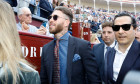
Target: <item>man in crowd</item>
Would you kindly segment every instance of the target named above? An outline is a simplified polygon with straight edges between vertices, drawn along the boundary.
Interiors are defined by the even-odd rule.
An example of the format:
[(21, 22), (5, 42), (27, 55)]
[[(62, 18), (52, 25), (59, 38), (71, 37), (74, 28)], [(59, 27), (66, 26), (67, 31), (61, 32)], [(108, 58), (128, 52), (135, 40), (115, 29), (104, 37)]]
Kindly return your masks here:
[(36, 29), (38, 28), (32, 25), (29, 24), (32, 22), (32, 18), (30, 9), (26, 7), (21, 7), (23, 8), (19, 8), (18, 15), (19, 23), (17, 25), (18, 30), (23, 31), (34, 33), (42, 35), (45, 35), (46, 33), (46, 28), (42, 26), (38, 29)]
[(106, 73), (108, 72), (105, 72), (105, 68), (107, 68), (106, 64), (107, 65), (106, 61), (107, 62), (106, 54), (108, 50), (108, 47), (114, 47), (116, 43), (115, 40), (115, 35), (112, 28), (113, 23), (111, 22), (106, 22), (102, 24), (102, 38), (104, 42), (105, 43), (100, 43), (93, 46), (93, 50), (92, 50), (97, 60), (97, 63), (99, 67), (100, 75), (100, 76), (102, 80), (103, 81), (107, 84), (106, 79), (107, 74)]
[(32, 0), (18, 0), (18, 6), (16, 7), (20, 8), (25, 7), (29, 7), (29, 5), (31, 1)]
[(137, 27), (136, 31), (136, 35), (135, 37), (140, 43), (140, 27)]
[(133, 70), (140, 70), (140, 65), (139, 67), (140, 61), (140, 43), (136, 40), (135, 39), (135, 33), (137, 25), (136, 22), (135, 18), (134, 18), (130, 15), (127, 13), (121, 13), (117, 15), (116, 15), (114, 19), (114, 22), (112, 27), (114, 32), (115, 32), (115, 35), (117, 42), (116, 46), (109, 51), (108, 56), (108, 84), (122, 84), (123, 81), (125, 76), (126, 75), (128, 71)]
[(88, 83), (89, 84), (101, 84), (98, 72), (98, 68), (96, 62), (95, 57), (92, 53), (91, 47), (89, 42), (80, 39), (72, 36), (68, 33), (68, 28), (70, 28), (72, 23), (73, 17), (73, 15), (70, 9), (65, 7), (59, 6), (54, 10), (54, 11), (50, 17), (48, 18), (49, 22), (49, 31), (54, 34), (54, 40), (44, 46), (43, 49), (41, 59), (41, 73), (40, 71), (41, 83), (44, 84), (86, 84), (87, 81)]
[(7, 2), (12, 6), (10, 7), (16, 7), (17, 5), (17, 0), (3, 0)]
[(51, 3), (47, 0), (40, 0), (40, 5), (39, 3), (40, 11), (40, 16), (44, 18), (48, 18), (52, 13), (53, 11), (53, 7), (52, 3)]

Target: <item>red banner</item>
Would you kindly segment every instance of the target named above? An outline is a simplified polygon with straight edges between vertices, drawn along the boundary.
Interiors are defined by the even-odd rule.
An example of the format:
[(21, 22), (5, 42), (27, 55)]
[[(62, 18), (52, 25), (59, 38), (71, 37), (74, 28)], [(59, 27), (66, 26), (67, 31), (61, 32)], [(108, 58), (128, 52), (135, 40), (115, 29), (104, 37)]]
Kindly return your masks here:
[(28, 61), (29, 62), (33, 65), (35, 66), (37, 71), (40, 72), (41, 64), (41, 59), (42, 49), (43, 45), (44, 45), (53, 40), (53, 38), (42, 35), (32, 34), (34, 33), (23, 32), (19, 31), (19, 33), (21, 41), (23, 55), (25, 56)]
[(80, 38), (81, 34), (80, 30), (81, 32), (80, 27), (80, 22), (76, 22), (78, 23), (72, 23), (72, 35), (76, 37)]

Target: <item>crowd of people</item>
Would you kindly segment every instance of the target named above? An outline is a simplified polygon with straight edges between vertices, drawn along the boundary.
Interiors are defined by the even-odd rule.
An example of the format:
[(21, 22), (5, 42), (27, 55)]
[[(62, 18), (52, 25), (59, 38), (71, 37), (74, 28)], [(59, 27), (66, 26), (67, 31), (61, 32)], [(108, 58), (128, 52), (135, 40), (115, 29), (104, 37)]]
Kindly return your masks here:
[[(62, 6), (70, 8), (73, 13), (74, 18), (73, 21), (74, 22), (81, 22), (84, 24), (81, 26), (81, 30), (82, 32), (83, 28), (90, 28), (91, 32), (92, 31), (91, 39), (94, 39), (90, 42), (95, 43), (100, 43), (98, 42), (94, 42), (95, 39), (96, 38), (99, 38), (100, 42), (104, 42), (100, 39), (101, 34), (97, 32), (102, 32), (102, 24), (106, 22), (107, 21), (113, 21), (114, 16), (122, 11), (118, 11), (113, 9), (110, 9), (109, 13), (108, 11), (109, 10), (101, 8), (95, 9), (91, 7), (80, 7), (76, 5), (77, 4), (72, 5), (66, 1), (64, 0), (61, 1), (61, 2), (58, 0), (4, 0), (7, 1), (12, 7), (16, 7), (18, 10), (17, 14), (18, 13), (21, 11), (18, 11), (24, 7), (30, 8), (27, 10), (30, 11), (30, 14), (36, 15), (40, 17), (42, 17), (48, 19), (48, 18), (51, 14), (55, 8), (55, 7), (60, 6)], [(47, 21), (45, 26), (47, 28), (39, 28), (39, 32), (36, 31), (37, 28), (38, 30), (38, 27), (34, 28), (33, 29), (32, 33), (37, 33), (37, 34), (46, 35), (52, 37), (54, 36), (48, 32), (49, 30), (49, 24)], [(138, 29), (140, 29), (140, 13), (136, 13), (136, 16), (133, 12), (123, 11), (130, 14), (137, 19)], [(21, 21), (17, 26), (19, 31), (19, 26), (22, 26), (21, 23), (22, 25)], [(28, 25), (33, 21), (30, 21), (30, 23), (26, 23), (26, 25), (34, 27), (32, 26), (34, 25)], [(72, 26), (69, 30), (71, 33), (72, 35)], [(31, 29), (27, 30), (30, 32), (31, 32)], [(18, 16), (18, 17), (20, 21), (19, 15)], [(80, 37), (83, 38), (83, 35)], [(29, 17), (32, 18), (32, 17), (33, 16)], [(24, 20), (23, 23), (25, 23)], [(20, 14), (23, 15), (25, 14)], [(44, 26), (40, 26), (43, 27), (44, 27)], [(28, 16), (27, 18), (29, 18)], [(23, 31), (25, 31), (24, 29)], [(93, 38), (94, 36), (95, 38)]]
[[(10, 0), (1, 0), (0, 3), (0, 31), (1, 29), (0, 38), (0, 83), (5, 84), (66, 84), (123, 84), (124, 79), (126, 75), (129, 71), (134, 70), (140, 71), (140, 65), (139, 67), (140, 61), (140, 36), (139, 17), (138, 15), (134, 16), (133, 13), (127, 12), (120, 12), (112, 10), (110, 16), (105, 9), (99, 9), (97, 11), (90, 7), (86, 8), (77, 7), (75, 6), (69, 5), (65, 2), (62, 2), (59, 7), (57, 0), (53, 1), (53, 5), (49, 3), (44, 2), (45, 0), (41, 0), (38, 2), (39, 7), (43, 6), (50, 6), (50, 12), (46, 14), (46, 10), (43, 9), (44, 13), (40, 10), (40, 17), (42, 13), (44, 18), (48, 19), (48, 22), (43, 24), (38, 28), (32, 25), (30, 25), (32, 21), (32, 14), (36, 14), (31, 10), (30, 6), (31, 0), (20, 0), (15, 4), (10, 2)], [(31, 64), (26, 61), (21, 51), (21, 46), (19, 36), (17, 30), (27, 32), (34, 33), (42, 35), (47, 35), (47, 31), (55, 38), (50, 42), (43, 46), (41, 60), (41, 67), (40, 76)], [(91, 35), (93, 34), (97, 35), (94, 37), (99, 41), (91, 49), (91, 42), (78, 38), (74, 37), (69, 34), (69, 30), (73, 22), (83, 22), (81, 29), (84, 28), (91, 28)], [(13, 10), (11, 6), (19, 6), (21, 1), (22, 2), (26, 1), (26, 7), (25, 5), (18, 8), (17, 16), (18, 16), (19, 21), (17, 24), (16, 22)], [(79, 8), (83, 9), (80, 12)], [(17, 1), (13, 0), (11, 1)]]

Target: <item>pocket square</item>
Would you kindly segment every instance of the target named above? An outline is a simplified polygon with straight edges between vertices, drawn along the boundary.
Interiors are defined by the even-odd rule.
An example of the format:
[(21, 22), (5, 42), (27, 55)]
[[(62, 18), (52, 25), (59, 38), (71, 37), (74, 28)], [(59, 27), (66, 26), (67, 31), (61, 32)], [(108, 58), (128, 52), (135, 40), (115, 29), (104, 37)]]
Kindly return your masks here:
[(81, 59), (80, 55), (76, 54), (75, 53), (73, 60), (73, 62), (77, 61), (77, 60)]

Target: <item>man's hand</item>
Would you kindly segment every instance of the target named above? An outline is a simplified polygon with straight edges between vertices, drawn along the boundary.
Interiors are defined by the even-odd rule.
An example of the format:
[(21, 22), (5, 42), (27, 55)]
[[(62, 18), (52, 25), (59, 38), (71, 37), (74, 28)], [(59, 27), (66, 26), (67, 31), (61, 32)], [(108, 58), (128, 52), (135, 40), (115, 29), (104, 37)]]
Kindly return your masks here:
[(37, 34), (44, 35), (46, 35), (46, 28), (43, 26), (42, 26), (37, 30)]
[(29, 26), (24, 22), (22, 22), (21, 26), (22, 24), (22, 31), (24, 31), (28, 32), (29, 28)]

